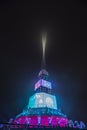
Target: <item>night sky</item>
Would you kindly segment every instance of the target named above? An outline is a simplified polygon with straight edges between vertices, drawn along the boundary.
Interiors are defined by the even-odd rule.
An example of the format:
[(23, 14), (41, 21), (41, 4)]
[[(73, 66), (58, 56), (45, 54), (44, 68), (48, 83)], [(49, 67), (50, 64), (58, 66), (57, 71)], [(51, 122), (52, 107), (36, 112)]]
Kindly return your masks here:
[(25, 106), (28, 104), (29, 98), (33, 93), (34, 85), (38, 79), (37, 75), (41, 69), (42, 53), (41, 37), (43, 32), (47, 32), (46, 60), (46, 68), (49, 73), (50, 77), (49, 77), (53, 84), (53, 88), (55, 89), (55, 93), (57, 97), (57, 100), (62, 112), (66, 114), (70, 119), (79, 121), (82, 120), (87, 124), (87, 3), (84, 1), (74, 1), (67, 1), (54, 2), (40, 1), (42, 2), (36, 1), (37, 2), (32, 1), (32, 3), (27, 2), (23, 2), (19, 3), (17, 1), (11, 2), (0, 1), (0, 122), (7, 122), (11, 116), (14, 118), (17, 114), (21, 113)]

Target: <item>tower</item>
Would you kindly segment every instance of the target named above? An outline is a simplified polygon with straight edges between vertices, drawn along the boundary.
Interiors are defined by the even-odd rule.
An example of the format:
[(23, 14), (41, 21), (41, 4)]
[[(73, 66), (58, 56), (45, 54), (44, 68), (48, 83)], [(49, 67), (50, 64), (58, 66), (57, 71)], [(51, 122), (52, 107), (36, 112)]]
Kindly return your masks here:
[(46, 63), (45, 60), (45, 54), (46, 40), (46, 36), (45, 34), (42, 38), (43, 51), (42, 66), (42, 67), (38, 75), (38, 80), (35, 84), (34, 89), (34, 93), (29, 99), (28, 105), (25, 108), (21, 114), (17, 115), (14, 121), (14, 123), (34, 125), (40, 125), (45, 126), (54, 125), (58, 126), (60, 124), (61, 126), (65, 126), (67, 124), (68, 120), (66, 116), (67, 115), (65, 115), (58, 110), (57, 106), (57, 102), (56, 97), (53, 92), (53, 87), (50, 81), (49, 80), (49, 74), (45, 68)]

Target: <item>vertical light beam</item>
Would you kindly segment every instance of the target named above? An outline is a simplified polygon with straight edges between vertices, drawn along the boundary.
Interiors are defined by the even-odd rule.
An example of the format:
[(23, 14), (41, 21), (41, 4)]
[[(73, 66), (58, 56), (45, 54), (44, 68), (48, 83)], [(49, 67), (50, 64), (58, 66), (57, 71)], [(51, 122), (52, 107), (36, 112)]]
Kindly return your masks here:
[(46, 33), (42, 35), (42, 41), (43, 53), (42, 63), (42, 67), (45, 69), (46, 62), (45, 55), (46, 43)]

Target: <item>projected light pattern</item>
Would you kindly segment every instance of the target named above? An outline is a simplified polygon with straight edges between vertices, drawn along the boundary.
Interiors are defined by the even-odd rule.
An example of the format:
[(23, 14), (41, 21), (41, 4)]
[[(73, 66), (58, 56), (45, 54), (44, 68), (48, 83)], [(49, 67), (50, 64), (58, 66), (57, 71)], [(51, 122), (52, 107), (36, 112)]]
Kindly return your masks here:
[(51, 89), (52, 89), (51, 82), (45, 81), (47, 80), (40, 79), (35, 85), (35, 90), (41, 86)]
[(46, 107), (54, 109), (57, 109), (56, 97), (53, 95), (41, 92), (42, 93), (37, 93), (32, 96), (29, 100), (29, 103), (28, 108), (35, 108)]

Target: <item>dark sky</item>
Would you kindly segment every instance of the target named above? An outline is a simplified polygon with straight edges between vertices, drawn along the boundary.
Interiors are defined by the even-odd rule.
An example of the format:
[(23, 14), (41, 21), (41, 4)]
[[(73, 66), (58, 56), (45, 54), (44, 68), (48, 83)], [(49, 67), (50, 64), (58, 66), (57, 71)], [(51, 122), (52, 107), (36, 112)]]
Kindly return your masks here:
[(23, 108), (28, 104), (29, 97), (33, 94), (34, 85), (38, 79), (37, 77), (39, 70), (40, 72), (42, 55), (41, 36), (45, 30), (47, 34), (46, 59), (47, 65), (46, 67), (50, 75), (50, 78), (53, 84), (59, 105), (60, 105), (61, 109), (70, 119), (77, 120), (82, 120), (87, 124), (87, 3), (84, 1), (79, 1), (73, 2), (75, 1), (67, 1), (54, 2), (40, 1), (42, 2), (36, 1), (37, 2), (32, 1), (32, 3), (26, 2), (17, 3), (17, 1), (13, 1), (9, 2), (0, 1), (0, 122), (6, 122), (10, 117), (14, 117), (18, 114), (22, 112)]

